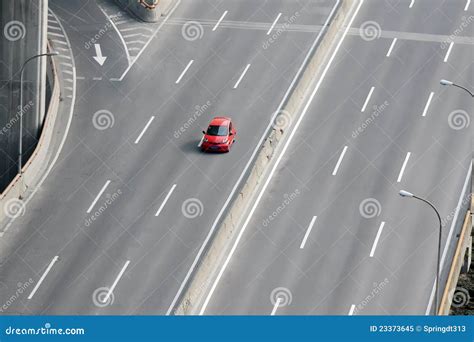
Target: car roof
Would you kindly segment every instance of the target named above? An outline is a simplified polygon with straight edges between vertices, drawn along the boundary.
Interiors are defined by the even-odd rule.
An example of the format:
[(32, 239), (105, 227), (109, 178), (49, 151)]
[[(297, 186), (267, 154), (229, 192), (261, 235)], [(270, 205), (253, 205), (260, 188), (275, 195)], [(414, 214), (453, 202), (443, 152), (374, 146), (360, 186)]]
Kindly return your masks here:
[(227, 125), (230, 123), (231, 119), (227, 117), (226, 117), (218, 116), (220, 117), (215, 117), (211, 120), (210, 125), (223, 126)]

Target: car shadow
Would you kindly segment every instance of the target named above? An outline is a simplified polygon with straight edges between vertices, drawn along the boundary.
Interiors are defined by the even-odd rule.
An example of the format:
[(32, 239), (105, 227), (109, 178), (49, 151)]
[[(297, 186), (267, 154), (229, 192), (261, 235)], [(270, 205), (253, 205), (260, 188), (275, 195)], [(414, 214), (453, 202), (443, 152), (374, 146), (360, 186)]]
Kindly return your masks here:
[(191, 140), (179, 145), (180, 149), (184, 152), (186, 153), (203, 154), (198, 146), (198, 145), (200, 142), (200, 140)]

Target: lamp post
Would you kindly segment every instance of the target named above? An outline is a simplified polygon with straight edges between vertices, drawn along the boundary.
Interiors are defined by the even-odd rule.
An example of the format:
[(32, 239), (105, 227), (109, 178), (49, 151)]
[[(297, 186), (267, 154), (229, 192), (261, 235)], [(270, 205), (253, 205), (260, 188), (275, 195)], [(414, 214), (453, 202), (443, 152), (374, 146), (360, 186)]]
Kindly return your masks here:
[(404, 190), (400, 190), (399, 194), (403, 197), (412, 198), (419, 200), (429, 205), (435, 212), (438, 218), (439, 222), (439, 230), (438, 243), (437, 260), (436, 275), (435, 298), (435, 315), (438, 315), (438, 300), (439, 288), (440, 266), (441, 241), (442, 235), (442, 222), (441, 217), (437, 209), (432, 203), (425, 199), (417, 196), (409, 192)]
[(56, 56), (60, 54), (57, 52), (52, 52), (50, 53), (38, 54), (27, 59), (23, 64), (20, 70), (20, 119), (19, 140), (18, 163), (18, 173), (21, 180), (22, 174), (22, 152), (23, 144), (22, 140), (23, 132), (22, 134), (23, 128), (23, 85), (24, 71), (27, 63), (37, 58), (45, 56)]
[(440, 79), (440, 84), (446, 86), (453, 86), (461, 89), (465, 91), (472, 97), (474, 97), (474, 93), (472, 92), (468, 89), (467, 88), (460, 85), (456, 84), (453, 82), (448, 80), (442, 79), (441, 81)]

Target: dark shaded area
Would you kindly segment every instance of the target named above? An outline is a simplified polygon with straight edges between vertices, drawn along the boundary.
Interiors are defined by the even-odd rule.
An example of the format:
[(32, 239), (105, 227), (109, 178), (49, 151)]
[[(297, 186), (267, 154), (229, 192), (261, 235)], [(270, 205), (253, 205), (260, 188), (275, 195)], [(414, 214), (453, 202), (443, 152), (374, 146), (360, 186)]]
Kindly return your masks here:
[(458, 281), (457, 288), (454, 294), (453, 299), (453, 306), (452, 304), (450, 315), (474, 315), (474, 268), (471, 264), (471, 267), (468, 273), (461, 274)]
[(27, 161), (36, 146), (41, 130), (41, 126), (44, 119), (44, 101), (46, 93), (46, 88), (41, 86), (41, 64), (46, 65), (46, 59), (41, 60), (37, 59), (29, 62), (25, 70), (23, 88), (23, 107), (20, 106), (20, 70), (23, 63), (27, 58), (44, 52), (44, 44), (46, 37), (42, 30), (43, 24), (47, 19), (47, 0), (0, 0), (0, 137), (0, 194), (18, 172), (18, 152), (20, 128), (19, 121), (21, 114), (23, 118), (23, 164)]

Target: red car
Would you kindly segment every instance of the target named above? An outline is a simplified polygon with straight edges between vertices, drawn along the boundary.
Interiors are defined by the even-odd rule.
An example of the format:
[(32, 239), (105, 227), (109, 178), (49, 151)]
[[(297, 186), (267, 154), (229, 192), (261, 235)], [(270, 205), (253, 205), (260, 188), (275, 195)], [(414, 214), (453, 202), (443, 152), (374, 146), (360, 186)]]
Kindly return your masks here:
[(233, 144), (235, 140), (236, 131), (232, 122), (230, 118), (226, 117), (216, 117), (211, 120), (207, 131), (203, 131), (204, 136), (203, 137), (200, 146), (202, 151), (207, 152), (229, 152), (230, 148)]

